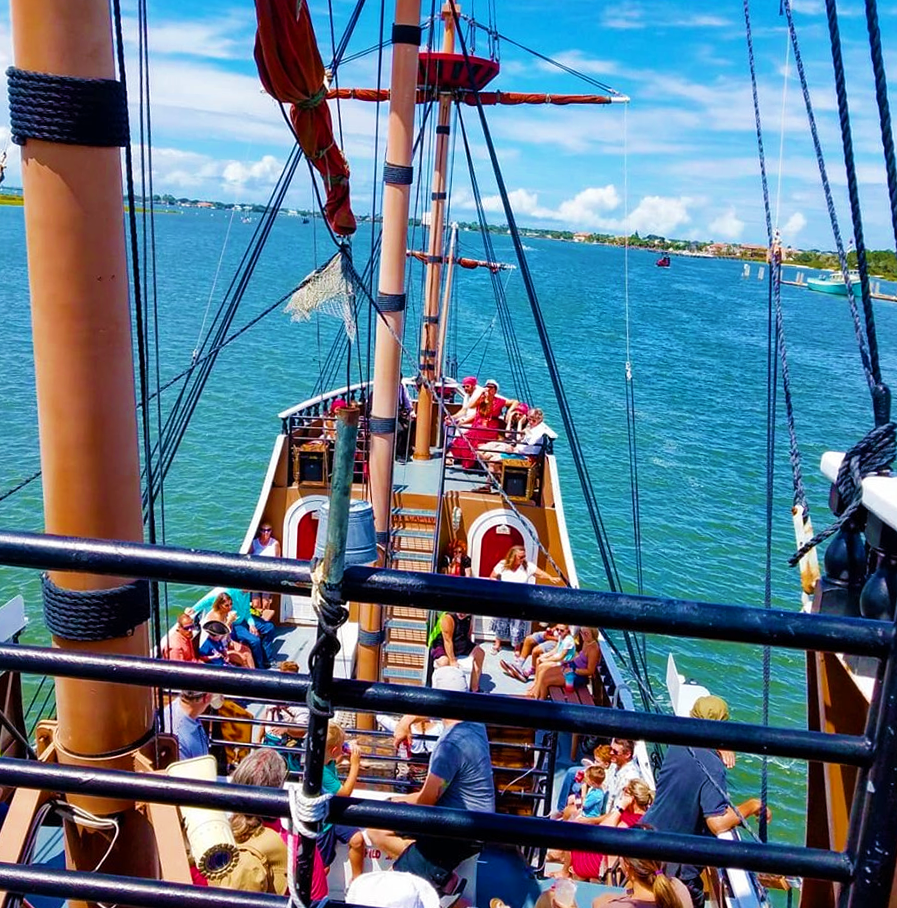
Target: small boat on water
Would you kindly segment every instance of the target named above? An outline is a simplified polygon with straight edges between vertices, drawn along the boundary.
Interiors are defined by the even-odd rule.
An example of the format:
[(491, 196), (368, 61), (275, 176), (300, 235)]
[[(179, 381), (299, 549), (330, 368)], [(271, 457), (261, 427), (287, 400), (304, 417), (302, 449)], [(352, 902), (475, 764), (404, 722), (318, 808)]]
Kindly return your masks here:
[[(834, 270), (806, 280), (806, 286), (811, 290), (829, 294), (847, 296), (848, 290), (843, 273), (839, 270)], [(859, 286), (859, 272), (852, 269), (849, 273), (849, 279), (852, 285)]]
[(671, 260), (669, 254), (665, 254), (656, 260), (655, 265), (662, 268), (669, 268), (671, 265)]

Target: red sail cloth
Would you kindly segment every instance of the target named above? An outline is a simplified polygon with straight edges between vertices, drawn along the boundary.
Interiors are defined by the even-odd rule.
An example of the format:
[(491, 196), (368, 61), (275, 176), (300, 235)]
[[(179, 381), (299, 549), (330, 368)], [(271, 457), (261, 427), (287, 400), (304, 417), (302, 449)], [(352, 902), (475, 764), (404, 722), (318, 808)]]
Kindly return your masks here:
[[(613, 104), (613, 97), (601, 95), (536, 94), (511, 92), (480, 92), (479, 99), (484, 106), (534, 104), (548, 104), (562, 106), (574, 104)], [(372, 102), (389, 100), (389, 89), (369, 89), (341, 88), (328, 91), (327, 98), (351, 99)], [(454, 93), (457, 100), (461, 101), (471, 106), (476, 106), (476, 98), (473, 92), (463, 91)], [(434, 100), (435, 96), (432, 92), (418, 89), (416, 103)]]
[(351, 209), (349, 194), (349, 168), (344, 156), (335, 143), (324, 83), (324, 67), (317, 46), (306, 0), (255, 0), (258, 25), (254, 54), (262, 85), (269, 94), (279, 101), (290, 104), (290, 119), (297, 139), (304, 153), (321, 175), (326, 189), (325, 215), (336, 235), (347, 236), (355, 232), (357, 224)]

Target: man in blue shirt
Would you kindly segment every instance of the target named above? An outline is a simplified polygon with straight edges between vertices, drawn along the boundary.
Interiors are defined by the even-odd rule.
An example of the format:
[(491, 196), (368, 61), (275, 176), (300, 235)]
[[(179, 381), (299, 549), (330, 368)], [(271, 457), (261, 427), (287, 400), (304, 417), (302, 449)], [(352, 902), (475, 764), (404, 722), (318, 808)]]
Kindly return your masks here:
[[(670, 745), (657, 778), (656, 797), (643, 819), (644, 824), (659, 831), (709, 836), (717, 836), (740, 825), (741, 819), (760, 813), (761, 799), (753, 798), (734, 808), (729, 800), (725, 766), (719, 751), (702, 748)], [(666, 875), (678, 877), (689, 891), (695, 908), (703, 908), (705, 900), (701, 875), (704, 868), (685, 864), (667, 864)], [(725, 700), (715, 696), (703, 696), (696, 701), (690, 713), (692, 718), (726, 721), (730, 717)]]
[(179, 759), (183, 760), (205, 755), (209, 753), (209, 737), (199, 718), (211, 703), (214, 695), (200, 692), (183, 691), (164, 709), (166, 729), (177, 737), (179, 748)]

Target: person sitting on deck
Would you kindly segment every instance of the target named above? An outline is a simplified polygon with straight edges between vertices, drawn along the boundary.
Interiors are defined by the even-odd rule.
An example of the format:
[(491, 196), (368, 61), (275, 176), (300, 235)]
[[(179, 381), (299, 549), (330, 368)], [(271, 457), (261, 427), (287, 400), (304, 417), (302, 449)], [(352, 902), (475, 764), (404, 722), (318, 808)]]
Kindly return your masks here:
[[(594, 765), (601, 766), (607, 774), (611, 766), (611, 747), (607, 744), (596, 746), (593, 752), (593, 760), (584, 759), (580, 765), (574, 765), (568, 768), (561, 784), (557, 802), (557, 811), (561, 812), (581, 790), (585, 771), (588, 767)], [(604, 788), (608, 790), (606, 774)]]
[[(233, 602), (229, 593), (221, 591), (201, 620), (203, 629), (210, 621), (222, 622), (227, 627), (230, 634), (229, 650), (239, 655), (240, 661), (231, 660), (236, 664), (240, 664), (244, 667), (254, 668), (256, 664), (249, 646), (236, 640), (233, 633), (233, 626), (238, 615), (233, 608)], [(201, 644), (205, 638), (201, 635), (198, 643)]]
[(444, 556), (440, 566), (440, 572), (450, 575), (472, 577), (472, 567), (471, 560), (467, 554), (467, 544), (462, 540), (455, 540), (452, 544), (450, 552)]
[(228, 626), (224, 623), (214, 619), (209, 619), (203, 625), (199, 653), (200, 661), (210, 664), (226, 665), (247, 668), (253, 668), (250, 654), (240, 652), (235, 648), (231, 638)]
[(620, 857), (620, 868), (624, 876), (627, 891), (625, 895), (607, 893), (597, 897), (592, 903), (592, 908), (631, 908), (636, 905), (643, 906), (655, 905), (659, 908), (691, 908), (692, 903), (688, 891), (678, 878), (667, 876), (659, 862), (644, 858)]
[(250, 649), (255, 666), (259, 668), (267, 668), (271, 666), (273, 644), (276, 628), (274, 624), (253, 616), (250, 591), (233, 588), (225, 589), (218, 586), (200, 599), (192, 608), (194, 617), (202, 621), (204, 614), (210, 610), (221, 593), (227, 593), (231, 600), (231, 607), (236, 614), (230, 626), (232, 635), (237, 642), (247, 645)]
[[(257, 742), (270, 747), (290, 748), (280, 752), (289, 770), (297, 772), (302, 770), (302, 762), (299, 744), (306, 734), (309, 720), (309, 709), (303, 705), (269, 704), (260, 716), (266, 724), (256, 727)], [(298, 664), (293, 661), (282, 661), (276, 668), (281, 672), (296, 674), (300, 671)]]
[[(544, 451), (546, 439), (554, 439), (558, 436), (544, 421), (544, 412), (539, 408), (531, 408), (527, 413), (525, 426), (515, 440), (489, 442), (480, 446), (478, 452), (481, 459), (492, 465), (490, 469), (497, 471), (501, 460), (507, 457), (524, 457), (533, 460)], [(518, 405), (518, 409), (526, 405)]]
[[(574, 819), (574, 822), (620, 828), (631, 828), (639, 824), (654, 801), (654, 793), (646, 783), (640, 779), (631, 779), (621, 794), (620, 807), (614, 807), (606, 813), (595, 816), (586, 816), (584, 813)], [(613, 871), (617, 862), (617, 857), (588, 852), (573, 851), (567, 855), (563, 869), (559, 875), (566, 876), (572, 873), (576, 878), (584, 880), (600, 880), (609, 872)]]
[[(238, 849), (236, 865), (223, 875), (209, 880), (210, 886), (252, 892), (263, 892), (284, 895), (288, 888), (288, 832), (279, 819), (234, 813), (230, 821)], [(230, 780), (233, 784), (257, 787), (282, 788), (288, 774), (286, 765), (278, 752), (268, 748), (261, 748), (252, 752), (239, 763)], [(316, 848), (312, 868), (311, 896), (313, 900), (325, 899), (328, 894), (326, 872)]]
[[(344, 729), (332, 720), (328, 725), (326, 744), (326, 760), (322, 780), (322, 792), (343, 797), (350, 797), (355, 787), (361, 767), (361, 754), (357, 741), (347, 741)], [(365, 845), (362, 832), (355, 827), (325, 823), (316, 842), (325, 866), (329, 868), (336, 856), (337, 840), (348, 846), (352, 880), (363, 872)], [(348, 761), (349, 768), (345, 781), (341, 781), (338, 772), (338, 763)]]
[(600, 649), (597, 630), (583, 625), (575, 639), (575, 653), (572, 659), (567, 658), (568, 652), (566, 648), (562, 651), (562, 643), (555, 652), (545, 657), (540, 661), (533, 683), (525, 696), (535, 699), (544, 699), (548, 697), (550, 688), (563, 685), (566, 691), (570, 692), (587, 685), (596, 672), (600, 659)]
[(596, 818), (603, 816), (606, 812), (607, 792), (605, 786), (606, 770), (596, 763), (584, 768), (582, 786), (579, 793), (571, 796), (565, 808), (560, 817), (555, 817), (564, 820), (571, 820), (581, 816)]
[[(504, 660), (500, 661), (502, 669), (509, 676), (527, 683), (534, 674), (541, 658), (556, 650), (560, 640), (568, 637), (570, 629), (567, 624), (558, 624), (541, 631), (537, 631), (530, 634), (524, 639), (520, 653), (513, 663), (509, 663)], [(525, 668), (526, 660), (532, 656), (531, 668)], [(572, 646), (573, 640), (571, 636), (570, 641)]]
[(434, 667), (451, 666), (460, 668), (466, 676), (470, 675), (470, 690), (477, 693), (485, 655), (483, 649), (473, 639), (472, 614), (444, 612), (440, 615), (428, 642)]
[(479, 398), (475, 411), (455, 421), (458, 426), (470, 426), (465, 433), (455, 438), (448, 452), (455, 464), (466, 470), (473, 469), (476, 462), (476, 452), (480, 445), (496, 440), (502, 425), (501, 415), (506, 406), (516, 404), (516, 401), (506, 399), (498, 396), (499, 384), (494, 379), (486, 382), (484, 394)]
[(161, 651), (162, 657), (169, 660), (195, 663), (199, 661), (194, 642), (194, 621), (192, 616), (186, 612), (182, 612), (177, 618), (176, 624), (169, 632), (162, 644)]
[[(390, 800), (399, 802), (489, 812), (495, 811), (495, 792), (489, 743), (484, 724), (452, 719), (444, 719), (444, 730), (435, 747), (424, 786), (417, 792), (406, 795), (395, 795)], [(369, 829), (367, 834), (372, 844), (393, 857), (398, 857), (393, 870), (413, 873), (429, 881), (443, 894), (457, 891), (461, 884), (454, 870), (464, 861), (481, 851), (482, 843), (437, 837), (420, 836), (414, 840), (406, 838), (395, 832)], [(461, 692), (468, 690), (462, 671), (452, 666), (443, 666), (433, 671), (432, 686), (436, 690)], [(411, 726), (422, 717), (406, 715), (399, 723), (394, 734), (397, 749), (407, 743)]]

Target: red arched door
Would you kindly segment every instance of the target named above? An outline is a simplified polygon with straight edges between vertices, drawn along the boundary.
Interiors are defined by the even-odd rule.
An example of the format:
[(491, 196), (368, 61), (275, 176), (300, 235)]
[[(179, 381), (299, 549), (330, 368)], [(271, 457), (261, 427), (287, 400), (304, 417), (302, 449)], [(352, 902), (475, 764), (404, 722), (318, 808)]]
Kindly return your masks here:
[(297, 529), (296, 559), (304, 561), (311, 560), (314, 555), (315, 546), (319, 523), (317, 510), (305, 512), (300, 520)]
[(512, 546), (524, 544), (522, 534), (515, 527), (504, 525), (497, 525), (489, 528), (483, 536), (480, 546), (479, 568), (478, 572), (480, 577), (489, 577), (498, 562), (503, 560)]

